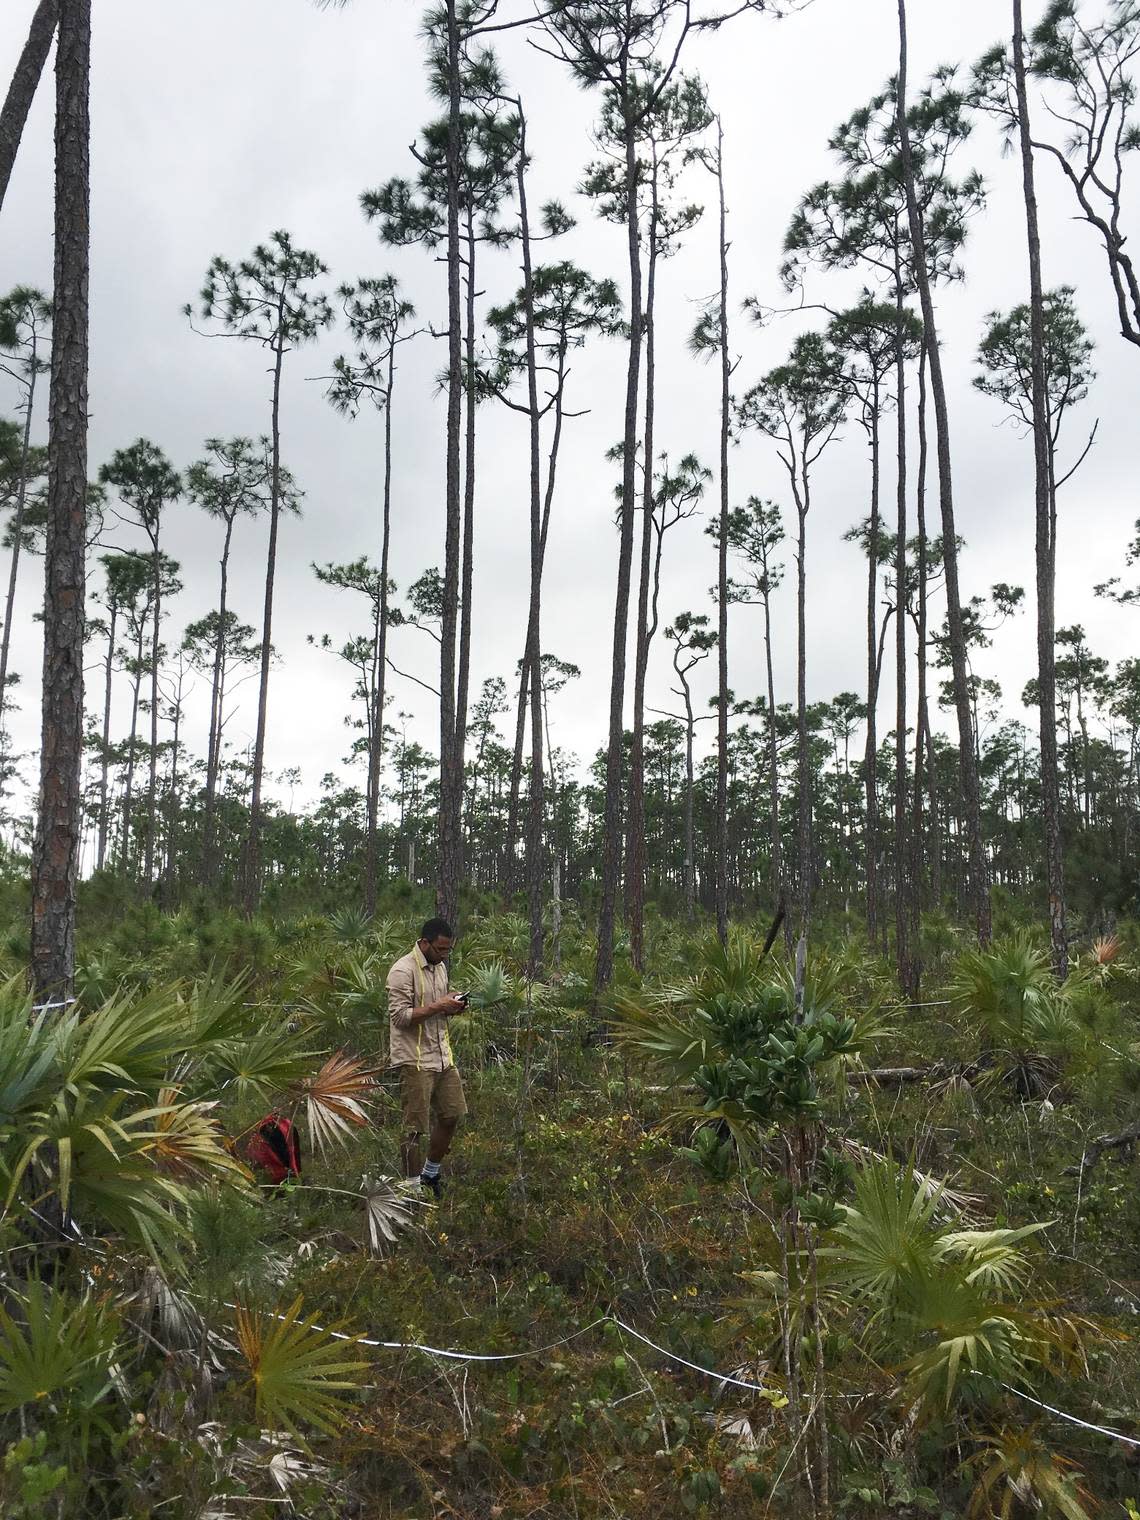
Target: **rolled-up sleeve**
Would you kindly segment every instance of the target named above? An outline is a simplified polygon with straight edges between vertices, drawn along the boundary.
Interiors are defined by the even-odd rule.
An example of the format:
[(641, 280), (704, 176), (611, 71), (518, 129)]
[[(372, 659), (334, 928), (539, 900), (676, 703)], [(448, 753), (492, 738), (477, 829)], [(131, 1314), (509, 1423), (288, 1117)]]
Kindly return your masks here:
[(398, 965), (392, 967), (387, 978), (388, 1007), (391, 1024), (397, 1029), (406, 1030), (411, 1027), (411, 1014), (415, 1004), (415, 980), (411, 971)]

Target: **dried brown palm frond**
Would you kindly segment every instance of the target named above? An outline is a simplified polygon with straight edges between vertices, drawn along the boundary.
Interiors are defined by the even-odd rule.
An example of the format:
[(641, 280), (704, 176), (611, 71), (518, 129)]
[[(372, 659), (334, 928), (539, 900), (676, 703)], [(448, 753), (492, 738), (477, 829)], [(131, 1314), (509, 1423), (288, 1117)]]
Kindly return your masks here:
[(1090, 953), (1092, 960), (1099, 966), (1107, 966), (1116, 960), (1123, 951), (1123, 943), (1117, 934), (1099, 937), (1093, 942)]
[(353, 1129), (366, 1126), (370, 1119), (368, 1108), (371, 1093), (376, 1085), (376, 1073), (361, 1059), (339, 1052), (328, 1059), (316, 1074), (300, 1085), (300, 1094), (305, 1104), (308, 1126), (315, 1150), (322, 1153), (333, 1144), (345, 1144)]

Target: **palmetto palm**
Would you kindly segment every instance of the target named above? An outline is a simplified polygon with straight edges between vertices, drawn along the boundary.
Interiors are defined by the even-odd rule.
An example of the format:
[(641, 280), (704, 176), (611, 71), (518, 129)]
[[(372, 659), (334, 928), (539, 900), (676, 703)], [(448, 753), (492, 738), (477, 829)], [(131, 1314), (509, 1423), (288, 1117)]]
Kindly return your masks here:
[(1066, 989), (1055, 981), (1046, 954), (1024, 932), (987, 949), (966, 951), (958, 960), (950, 992), (980, 1035), (994, 1075), (1009, 1083), (1021, 1097), (1043, 1097), (1056, 1084), (1065, 1058), (1074, 1054), (1081, 1044), (1082, 1028), (1073, 1014)]
[(910, 1165), (900, 1167), (892, 1159), (871, 1159), (857, 1175), (852, 1202), (841, 1206), (842, 1216), (819, 1255), (827, 1261), (829, 1284), (862, 1307), (870, 1338), (905, 1361), (907, 1399), (927, 1412), (948, 1406), (956, 1395), (961, 1399), (967, 1373), (989, 1381), (979, 1386), (993, 1395), (1004, 1385), (1022, 1385), (1054, 1367), (1079, 1360), (1081, 1335), (1088, 1327), (1024, 1296), (1031, 1265), (1022, 1248), (1027, 1240), (1048, 1226), (1038, 1222), (1016, 1229), (963, 1229), (947, 1214), (943, 1193), (931, 1191)]

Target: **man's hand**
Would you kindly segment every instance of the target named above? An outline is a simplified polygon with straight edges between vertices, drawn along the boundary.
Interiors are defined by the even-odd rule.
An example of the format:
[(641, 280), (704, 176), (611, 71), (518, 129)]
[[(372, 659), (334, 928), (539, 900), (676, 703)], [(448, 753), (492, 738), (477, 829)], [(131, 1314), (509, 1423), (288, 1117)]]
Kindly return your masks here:
[(466, 1011), (466, 1004), (458, 998), (449, 995), (432, 1005), (432, 1011), (437, 1014), (451, 1016), (462, 1013)]

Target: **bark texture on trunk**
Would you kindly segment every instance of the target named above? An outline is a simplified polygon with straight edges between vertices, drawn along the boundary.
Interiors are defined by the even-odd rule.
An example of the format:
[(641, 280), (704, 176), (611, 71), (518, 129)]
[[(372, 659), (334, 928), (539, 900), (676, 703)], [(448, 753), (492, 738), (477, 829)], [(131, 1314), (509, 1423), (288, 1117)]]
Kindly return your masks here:
[(878, 736), (877, 730), (878, 676), (877, 650), (880, 519), (880, 399), (877, 383), (872, 398), (871, 431), (872, 484), (868, 540), (867, 631), (867, 719), (864, 770), (866, 832), (866, 912), (868, 941), (872, 952), (877, 951), (880, 913), (878, 860), (879, 848), (879, 819), (877, 773)]
[(0, 643), (0, 733), (3, 727), (3, 718), (6, 708), (9, 660), (23, 528), (26, 506), (28, 471), (31, 446), (31, 433), (38, 366), (38, 344), (33, 333), (28, 372), (28, 389), (21, 452), (20, 474), (12, 526), (12, 546), (2, 639)]
[(728, 649), (728, 562), (730, 387), (731, 371), (728, 342), (728, 252), (723, 164), (723, 131), (718, 117), (717, 126), (717, 172), (719, 215), (719, 277), (720, 281), (719, 350), (721, 375), (719, 549), (718, 558), (718, 731), (715, 840), (715, 906), (717, 933), (722, 946), (727, 945), (728, 931)]
[(900, 988), (905, 995), (913, 998), (917, 992), (917, 975), (910, 951), (910, 859), (907, 839), (908, 761), (906, 734), (907, 697), (906, 606), (907, 565), (906, 548), (907, 507), (907, 446), (905, 354), (903, 327), (904, 296), (900, 270), (896, 270), (896, 309), (898, 320), (896, 339), (897, 439), (897, 499), (895, 577), (898, 608), (895, 620), (896, 651), (896, 722), (895, 737), (894, 862), (896, 966)]
[(1040, 240), (1029, 113), (1021, 0), (1013, 0), (1013, 49), (1027, 234), (1030, 292), (1031, 379), (1035, 472), (1035, 536), (1039, 725), (1047, 899), (1053, 966), (1056, 976), (1062, 981), (1068, 972), (1068, 956), (1056, 725), (1055, 622), (1055, 557), (1051, 439), (1046, 362), (1046, 340)]
[(204, 803), (202, 868), (204, 885), (214, 886), (217, 876), (215, 842), (216, 826), (216, 796), (220, 763), (224, 692), (224, 668), (229, 559), (235, 516), (226, 517), (226, 526), (220, 568), (220, 584), (217, 634), (211, 678), (211, 703), (208, 745), (206, 787)]
[(448, 374), (446, 432), (444, 569), (440, 651), (440, 797), (439, 801), (437, 911), (455, 927), (458, 912), (458, 897), (462, 866), (462, 778), (457, 741), (457, 649), (462, 509), (460, 476), (463, 381), (463, 343), (460, 236), (461, 55), (457, 0), (446, 0), (446, 41), (448, 84), (448, 128), (445, 159), (448, 314)]
[(269, 682), (272, 653), (272, 628), (278, 532), (281, 508), (280, 397), (285, 340), (283, 335), (284, 311), (279, 309), (272, 398), (271, 432), (270, 522), (266, 565), (257, 721), (254, 747), (249, 827), (246, 853), (244, 902), (247, 914), (253, 914), (259, 905), (262, 884), (261, 879), (262, 792), (266, 738)]
[(112, 689), (118, 604), (113, 595), (109, 607), (110, 618), (105, 673), (105, 680), (100, 769), (100, 798), (96, 865), (99, 870), (105, 868), (109, 826), (109, 748), (112, 700)]
[(372, 744), (369, 756), (368, 809), (365, 872), (365, 910), (369, 917), (376, 915), (378, 876), (378, 819), (383, 750), (389, 604), (388, 592), (391, 525), (391, 466), (392, 444), (391, 409), (393, 396), (397, 334), (394, 328), (388, 358), (388, 376), (384, 428), (384, 477), (381, 538), (380, 581)]
[(51, 46), (59, 14), (59, 0), (39, 0), (30, 25), (28, 37), (16, 66), (0, 115), (0, 209), (3, 204), (26, 123)]
[(653, 479), (655, 408), (655, 308), (659, 206), (658, 199), (658, 177), (655, 171), (650, 180), (651, 200), (649, 216), (644, 335), (645, 339), (645, 381), (642, 513), (629, 787), (627, 808), (626, 905), (630, 929), (631, 960), (636, 970), (644, 970), (644, 915), (647, 859), (644, 794), (644, 738), (645, 694), (650, 644), (649, 613), (655, 509)]
[(86, 539), (90, 225), (90, 78), (91, 0), (61, 0), (56, 68), (55, 152), (56, 156), (54, 302), (55, 324), (50, 386), (48, 512), (45, 573), (44, 651), (40, 793), (32, 872), (31, 980), (39, 998), (71, 994), (75, 955), (75, 901), (81, 839), (84, 615)]
[(543, 509), (541, 479), (541, 415), (538, 389), (533, 276), (526, 182), (526, 121), (519, 101), (520, 134), (517, 167), (525, 319), (529, 452), (530, 550), (530, 585), (527, 650), (530, 684), (531, 760), (526, 845), (526, 879), (530, 926), (528, 973), (533, 980), (541, 977), (543, 966), (543, 850), (544, 782), (541, 644), (541, 583), (543, 560)]
[(959, 738), (959, 759), (969, 865), (969, 895), (979, 943), (988, 945), (993, 931), (988, 868), (981, 828), (980, 791), (959, 584), (947, 399), (934, 311), (924, 231), (916, 193), (908, 123), (906, 114), (907, 36), (905, 0), (898, 0), (899, 33), (898, 120), (900, 149), (915, 272), (924, 324), (937, 430), (936, 447), (943, 535), (948, 630)]
[(594, 993), (600, 992), (612, 979), (614, 926), (621, 871), (623, 726), (626, 671), (626, 656), (636, 492), (636, 455), (641, 346), (643, 334), (642, 279), (637, 208), (638, 173), (634, 125), (628, 118), (625, 124), (626, 215), (630, 277), (629, 349), (624, 422), (624, 450), (619, 552), (615, 607), (603, 832), (602, 883)]

